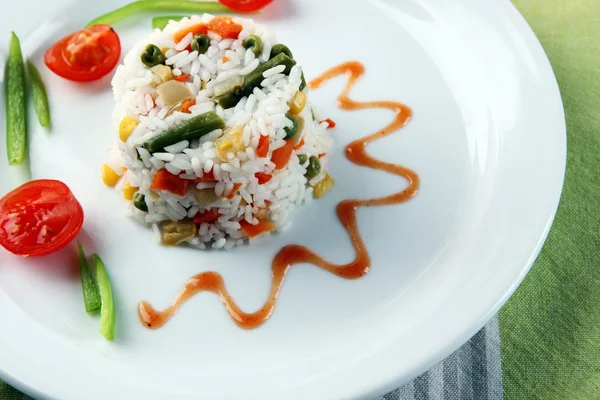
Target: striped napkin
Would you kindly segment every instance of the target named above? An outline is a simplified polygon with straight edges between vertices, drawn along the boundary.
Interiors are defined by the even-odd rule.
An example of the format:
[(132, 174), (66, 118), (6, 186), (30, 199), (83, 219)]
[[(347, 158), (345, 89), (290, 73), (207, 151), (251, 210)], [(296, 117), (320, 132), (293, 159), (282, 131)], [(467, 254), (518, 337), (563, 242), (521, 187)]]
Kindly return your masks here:
[[(567, 118), (568, 138), (568, 158), (565, 185), (557, 217), (541, 255), (519, 289), (497, 316), (458, 351), (423, 375), (376, 400), (423, 400), (427, 399), (456, 400), (481, 399), (600, 400), (600, 107), (600, 0), (513, 0), (538, 35), (553, 65), (561, 90)], [(24, 400), (29, 398), (0, 381), (0, 400)]]

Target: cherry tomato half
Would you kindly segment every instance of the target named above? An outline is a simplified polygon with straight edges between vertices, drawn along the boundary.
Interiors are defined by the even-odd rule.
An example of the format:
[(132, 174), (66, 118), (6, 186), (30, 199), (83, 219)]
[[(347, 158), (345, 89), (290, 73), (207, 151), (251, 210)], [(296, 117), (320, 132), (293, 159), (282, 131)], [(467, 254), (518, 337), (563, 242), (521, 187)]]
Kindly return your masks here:
[(274, 0), (219, 0), (222, 4), (236, 11), (245, 13), (254, 12), (259, 10), (263, 8)]
[(0, 200), (0, 245), (10, 252), (25, 257), (46, 255), (59, 250), (64, 247), (75, 237), (82, 227), (84, 216), (82, 207), (71, 191), (64, 183), (54, 180), (36, 180), (23, 185), (8, 194)]
[(116, 32), (108, 25), (95, 25), (67, 36), (57, 42), (46, 51), (44, 60), (49, 69), (58, 75), (69, 80), (82, 82), (93, 81), (101, 78), (110, 73), (119, 61), (121, 50), (120, 40)]

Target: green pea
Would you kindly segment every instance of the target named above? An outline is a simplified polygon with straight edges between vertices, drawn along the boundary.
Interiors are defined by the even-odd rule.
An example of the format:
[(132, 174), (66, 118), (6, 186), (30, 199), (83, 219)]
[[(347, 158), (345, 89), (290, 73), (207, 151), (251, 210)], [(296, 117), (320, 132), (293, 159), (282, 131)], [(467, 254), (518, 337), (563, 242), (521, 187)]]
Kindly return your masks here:
[(298, 124), (296, 119), (293, 115), (289, 114), (286, 114), (286, 117), (292, 122), (292, 126), (288, 127), (285, 127), (284, 129), (286, 133), (285, 139), (289, 139), (293, 138), (296, 134), (298, 130)]
[(160, 49), (156, 46), (150, 43), (145, 49), (144, 53), (142, 53), (141, 58), (142, 63), (149, 67), (153, 67), (160, 64), (164, 65), (166, 60), (164, 55)]
[(196, 51), (200, 54), (204, 54), (208, 49), (210, 45), (210, 39), (207, 35), (203, 34), (196, 34), (193, 38), (191, 45), (192, 50)]
[(140, 192), (136, 192), (134, 195), (133, 200), (133, 205), (139, 210), (144, 212), (148, 212), (148, 207), (145, 199), (145, 195), (141, 194)]
[(273, 46), (271, 50), (270, 57), (271, 58), (275, 57), (277, 55), (282, 53), (286, 55), (293, 60), (293, 56), (291, 50), (286, 46), (282, 44), (277, 44)]
[(300, 165), (304, 165), (308, 160), (308, 156), (305, 154), (300, 154), (298, 155), (297, 155)]
[(244, 39), (244, 40), (242, 44), (245, 49), (247, 49), (251, 48), (253, 52), (256, 56), (260, 55), (263, 49), (263, 43), (260, 37), (256, 35), (251, 35)]
[(309, 179), (311, 179), (315, 177), (320, 174), (321, 168), (321, 167), (319, 159), (315, 156), (311, 156), (309, 160), (309, 164), (306, 169), (306, 173), (305, 176)]

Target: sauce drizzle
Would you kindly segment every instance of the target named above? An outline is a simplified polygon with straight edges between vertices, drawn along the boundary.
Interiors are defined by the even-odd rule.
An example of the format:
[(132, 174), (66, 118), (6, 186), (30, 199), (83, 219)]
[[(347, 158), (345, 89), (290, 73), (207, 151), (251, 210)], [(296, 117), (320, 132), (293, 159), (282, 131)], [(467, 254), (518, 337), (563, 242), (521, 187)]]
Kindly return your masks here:
[(366, 147), (369, 143), (382, 138), (398, 130), (407, 124), (411, 117), (412, 113), (410, 108), (398, 102), (388, 101), (358, 102), (348, 98), (351, 90), (364, 73), (364, 67), (360, 62), (352, 61), (335, 66), (309, 83), (309, 88), (314, 89), (319, 88), (325, 82), (343, 74), (347, 75), (347, 82), (344, 89), (338, 98), (338, 106), (345, 110), (355, 110), (371, 108), (383, 108), (391, 110), (395, 117), (391, 123), (379, 131), (350, 143), (345, 150), (347, 158), (355, 164), (385, 171), (400, 176), (408, 182), (404, 190), (384, 197), (364, 200), (351, 199), (340, 202), (337, 207), (337, 214), (342, 224), (348, 233), (356, 254), (355, 260), (347, 264), (339, 265), (330, 263), (306, 247), (298, 245), (287, 245), (280, 250), (272, 261), (272, 283), (268, 299), (258, 311), (251, 313), (243, 312), (229, 294), (221, 275), (215, 271), (204, 272), (194, 276), (187, 282), (171, 305), (163, 311), (157, 311), (146, 301), (140, 302), (138, 308), (139, 317), (142, 324), (151, 329), (159, 328), (169, 321), (186, 301), (198, 293), (206, 291), (217, 294), (234, 322), (240, 327), (246, 329), (253, 329), (263, 324), (272, 315), (281, 288), (287, 273), (292, 266), (299, 263), (310, 263), (335, 275), (345, 279), (357, 279), (368, 273), (370, 266), (370, 256), (358, 230), (356, 214), (356, 208), (389, 205), (404, 202), (416, 195), (419, 187), (419, 178), (415, 172), (402, 166), (377, 160), (366, 153)]

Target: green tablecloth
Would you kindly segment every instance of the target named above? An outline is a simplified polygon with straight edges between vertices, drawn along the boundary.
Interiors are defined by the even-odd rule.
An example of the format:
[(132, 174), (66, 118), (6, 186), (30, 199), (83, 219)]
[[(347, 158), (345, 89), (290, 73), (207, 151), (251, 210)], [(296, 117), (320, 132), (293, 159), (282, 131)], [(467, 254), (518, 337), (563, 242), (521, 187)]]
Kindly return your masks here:
[(600, 399), (600, 108), (600, 0), (513, 0), (534, 29), (544, 47), (553, 66), (561, 90), (566, 116), (568, 136), (568, 149), (566, 178), (561, 201), (555, 221), (541, 254), (521, 286), (500, 313), (500, 327), (504, 396), (508, 399), (534, 399), (553, 400)]
[[(478, 399), (524, 399), (559, 400), (600, 399), (600, 211), (600, 64), (600, 0), (513, 0), (538, 35), (553, 65), (560, 87), (566, 112), (568, 135), (568, 159), (564, 191), (555, 222), (540, 256), (521, 286), (500, 313), (499, 345), (497, 318), (451, 357), (418, 379), (387, 395), (382, 399), (424, 399), (435, 398), (449, 400)], [(13, 400), (27, 398), (0, 381), (0, 400)], [(502, 358), (494, 351), (495, 345)]]

